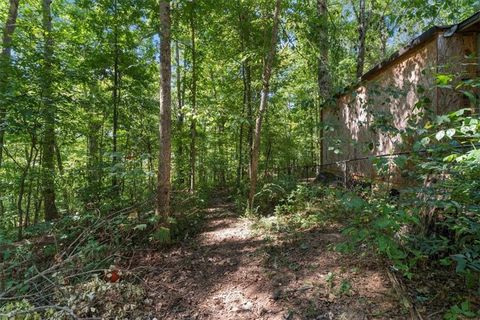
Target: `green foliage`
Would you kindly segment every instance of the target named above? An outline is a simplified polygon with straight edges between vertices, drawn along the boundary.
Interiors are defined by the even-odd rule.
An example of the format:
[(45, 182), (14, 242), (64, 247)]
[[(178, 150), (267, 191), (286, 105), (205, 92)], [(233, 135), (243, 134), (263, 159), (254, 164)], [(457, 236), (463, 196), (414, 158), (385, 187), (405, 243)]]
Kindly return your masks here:
[(284, 197), (274, 209), (270, 209), (269, 213), (274, 215), (257, 219), (255, 223), (256, 228), (275, 233), (288, 233), (296, 236), (300, 231), (323, 225), (342, 216), (339, 205), (339, 198), (342, 192), (333, 188), (328, 188), (321, 185), (305, 185), (299, 184), (296, 188), (291, 191), (288, 196)]
[(351, 294), (352, 285), (351, 284), (348, 280), (342, 280), (342, 281), (339, 287), (338, 291), (339, 295), (347, 295), (347, 296)]
[(471, 319), (480, 316), (480, 313), (476, 313), (471, 310), (471, 306), (469, 302), (465, 301), (460, 304), (460, 306), (456, 305), (455, 305), (448, 310), (444, 317), (445, 320), (453, 320), (469, 318)]
[[(42, 318), (41, 314), (37, 312), (29, 311), (35, 307), (26, 300), (10, 302), (0, 307), (0, 320), (8, 320), (14, 318), (14, 319), (31, 320), (41, 320)], [(18, 316), (14, 317), (15, 313), (25, 312)]]
[[(113, 291), (122, 295), (142, 290), (131, 283), (111, 284), (97, 278), (116, 261), (118, 256), (127, 255), (142, 247), (153, 245), (165, 245), (191, 237), (198, 229), (203, 219), (203, 213), (199, 209), (202, 205), (200, 200), (195, 197), (186, 198), (183, 194), (181, 206), (184, 212), (174, 214), (168, 221), (168, 227), (158, 227), (159, 218), (148, 211), (151, 206), (149, 202), (137, 207), (106, 213), (88, 211), (65, 217), (54, 223), (38, 225), (28, 230), (30, 240), (14, 243), (4, 239), (0, 244), (2, 251), (2, 276), (6, 276), (6, 281), (2, 285), (9, 297), (24, 295), (32, 295), (24, 309), (21, 305), (1, 303), (0, 307), (8, 312), (32, 309), (42, 299), (67, 306), (78, 314), (99, 314), (105, 316), (112, 314), (120, 314), (114, 305), (121, 305), (120, 309), (127, 315), (133, 313), (136, 305), (143, 304), (145, 298), (115, 300), (112, 295)], [(63, 312), (53, 308), (52, 312), (43, 310), (38, 313), (42, 319), (57, 319)], [(52, 283), (64, 291), (58, 292), (47, 290)], [(90, 304), (90, 295), (94, 296), (95, 305)], [(104, 308), (105, 304), (112, 304), (109, 308)]]
[(255, 214), (266, 215), (271, 214), (275, 207), (284, 199), (285, 199), (292, 189), (293, 190), (296, 186), (296, 181), (294, 177), (288, 176), (283, 176), (278, 178), (272, 182), (266, 183), (262, 186), (260, 190), (255, 196), (254, 202), (255, 204)]
[[(176, 1), (172, 11), (173, 65), (172, 156), (173, 212), (168, 221), (163, 221), (153, 213), (152, 195), (155, 189), (158, 147), (158, 66), (159, 49), (157, 5), (155, 1), (57, 0), (52, 5), (53, 64), (45, 73), (44, 36), (41, 7), (38, 1), (20, 1), (18, 18), (13, 36), (11, 61), (0, 62), (0, 127), (5, 134), (0, 167), (0, 242), (2, 267), (6, 274), (6, 288), (17, 294), (30, 293), (39, 282), (23, 283), (57, 261), (63, 261), (64, 275), (71, 276), (76, 267), (88, 271), (103, 268), (112, 262), (112, 253), (152, 244), (167, 244), (190, 237), (201, 227), (203, 218), (202, 207), (222, 189), (233, 195), (238, 208), (245, 211), (250, 150), (262, 83), (262, 74), (273, 2), (264, 0), (230, 1)], [(353, 9), (359, 1), (342, 0), (329, 6), (328, 19), (319, 19), (315, 2), (285, 1), (278, 52), (271, 83), (270, 104), (262, 131), (259, 172), (262, 185), (255, 197), (256, 214), (275, 216), (259, 220), (273, 229), (289, 232), (322, 224), (331, 216), (354, 217), (345, 232), (355, 238), (354, 245), (369, 245), (408, 275), (416, 263), (429, 259), (457, 269), (459, 274), (475, 283), (479, 265), (479, 250), (480, 154), (478, 150), (479, 119), (467, 109), (433, 119), (423, 127), (410, 128), (415, 134), (414, 157), (375, 161), (380, 173), (387, 176), (392, 165), (402, 168), (417, 178), (439, 176), (434, 186), (412, 190), (404, 205), (397, 207), (385, 197), (370, 197), (323, 187), (306, 187), (276, 169), (312, 165), (318, 162), (320, 130), (336, 131), (341, 124), (320, 123), (320, 103), (331, 101), (325, 96), (318, 97), (318, 53), (326, 47), (332, 91), (340, 91), (356, 80), (355, 69), (358, 40), (358, 23)], [(476, 0), (390, 1), (368, 1), (369, 22), (366, 38), (366, 69), (381, 61), (412, 35), (431, 25), (457, 22), (479, 8)], [(55, 170), (49, 173), (61, 218), (52, 223), (46, 221), (41, 179), (45, 155), (42, 146), (45, 131), (43, 86), (51, 81), (51, 105), (55, 112)], [(457, 77), (443, 73), (438, 75), (438, 87), (461, 91), (473, 106), (479, 103), (473, 87), (479, 88), (478, 81), (455, 82)], [(445, 230), (410, 236), (403, 234), (403, 227), (417, 228), (426, 207), (436, 207), (435, 228)], [(388, 112), (375, 112), (371, 101), (364, 101), (374, 119), (372, 131), (398, 135)], [(0, 29), (4, 31), (9, 1), (0, 2)], [(197, 188), (187, 193), (190, 173), (196, 168)], [(327, 148), (340, 155), (342, 141), (337, 136)], [(425, 97), (416, 106), (422, 116), (429, 101)], [(197, 43), (196, 63), (193, 69), (192, 33)], [(7, 304), (5, 308), (29, 308), (33, 303)], [(414, 207), (420, 194), (424, 196), (425, 208)], [(402, 92), (388, 91), (387, 101), (401, 96)], [(319, 43), (319, 32), (327, 31), (325, 43)], [(192, 140), (192, 124), (196, 125), (196, 141)], [(366, 148), (373, 150), (376, 146), (370, 141)], [(193, 150), (198, 156), (191, 164)], [(78, 283), (90, 279), (77, 277)], [(63, 260), (73, 255), (77, 260)]]
[[(407, 259), (408, 255), (405, 249), (400, 242), (396, 239), (399, 235), (401, 230), (407, 226), (413, 225), (418, 223), (418, 219), (405, 210), (398, 210), (395, 205), (389, 203), (386, 198), (376, 198), (368, 200), (362, 200), (354, 195), (350, 195), (341, 199), (341, 204), (344, 208), (352, 213), (352, 218), (349, 223), (349, 227), (345, 228), (343, 232), (349, 236), (349, 241), (340, 246), (339, 249), (352, 249), (363, 244), (368, 244), (380, 254), (385, 256), (393, 262), (395, 268), (403, 272), (406, 276), (411, 277), (411, 267), (419, 257), (414, 256), (414, 260)], [(352, 203), (349, 199), (355, 199)]]
[(38, 309), (26, 300), (17, 301), (8, 303), (0, 307), (0, 320), (6, 319), (37, 320), (44, 319), (51, 320), (71, 318), (73, 313), (76, 317), (94, 317), (109, 318), (113, 317), (136, 318), (145, 316), (142, 310), (146, 304), (151, 303), (142, 287), (125, 281), (117, 283), (109, 283), (95, 276), (92, 279), (83, 283), (65, 286), (61, 289), (55, 289), (56, 299), (60, 305)]
[(164, 227), (159, 227), (152, 235), (152, 239), (157, 241), (163, 244), (167, 244), (171, 242), (171, 235), (170, 228)]
[[(477, 291), (480, 287), (480, 203), (480, 172), (478, 146), (480, 142), (480, 128), (478, 115), (470, 108), (465, 108), (418, 122), (408, 131), (414, 134), (410, 138), (414, 140), (414, 152), (407, 157), (392, 162), (402, 171), (407, 167), (406, 175), (415, 185), (403, 191), (400, 201), (392, 202), (388, 197), (371, 196), (353, 206), (354, 215), (345, 231), (357, 245), (370, 245), (391, 262), (395, 268), (411, 279), (424, 268), (455, 273), (465, 281), (465, 290)], [(472, 104), (472, 108), (476, 106), (473, 90), (478, 84), (478, 80), (469, 80), (453, 85), (454, 75), (438, 75), (438, 85), (443, 89), (460, 91), (467, 96)], [(463, 317), (475, 317), (475, 313), (470, 311), (468, 304), (463, 303), (461, 307), (455, 306), (446, 314), (445, 319), (455, 319)], [(390, 174), (390, 165), (385, 161), (380, 161), (377, 168), (381, 174)], [(341, 202), (347, 211), (352, 209), (350, 198)], [(341, 249), (352, 248), (352, 241), (341, 245)]]
[[(299, 185), (279, 202), (274, 211), (275, 216), (258, 220), (255, 225), (271, 232), (286, 232), (294, 235), (302, 230), (340, 220), (344, 226), (343, 233), (347, 236), (346, 241), (336, 246), (337, 250), (344, 252), (356, 252), (360, 249), (369, 251), (382, 258), (394, 269), (413, 281), (425, 273), (434, 274), (446, 273), (460, 285), (463, 281), (462, 295), (449, 297), (451, 302), (456, 303), (445, 315), (445, 319), (476, 318), (478, 312), (469, 302), (461, 302), (468, 295), (478, 295), (480, 283), (480, 155), (477, 150), (480, 143), (480, 120), (470, 107), (430, 118), (428, 112), (423, 113), (423, 121), (410, 121), (412, 126), (402, 133), (405, 140), (414, 142), (413, 153), (390, 158), (380, 158), (374, 162), (378, 175), (387, 178), (400, 172), (410, 181), (409, 187), (402, 190), (399, 198), (392, 196), (386, 186), (381, 183), (373, 187), (373, 192), (357, 190), (340, 190), (312, 185)], [(455, 77), (445, 75), (439, 78), (439, 84), (445, 89), (473, 93), (479, 82), (471, 80), (450, 85)], [(348, 294), (350, 287), (346, 283), (340, 286), (339, 294)], [(417, 107), (427, 108), (423, 100)], [(478, 101), (467, 95), (471, 103)]]

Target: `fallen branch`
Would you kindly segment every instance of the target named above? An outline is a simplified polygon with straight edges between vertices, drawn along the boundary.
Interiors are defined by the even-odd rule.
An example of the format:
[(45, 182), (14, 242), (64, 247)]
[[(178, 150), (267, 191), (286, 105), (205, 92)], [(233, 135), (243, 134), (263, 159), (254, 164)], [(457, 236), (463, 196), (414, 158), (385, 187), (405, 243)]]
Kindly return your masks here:
[(70, 308), (54, 305), (48, 305), (46, 306), (42, 306), (36, 307), (26, 310), (22, 310), (14, 311), (4, 314), (0, 313), (0, 318), (5, 317), (8, 319), (16, 318), (14, 317), (23, 314), (29, 314), (34, 313), (38, 311), (45, 311), (50, 309), (54, 309), (65, 312), (66, 313), (74, 319), (80, 319)]
[(415, 320), (423, 320), (423, 318), (414, 305), (407, 293), (407, 291), (404, 285), (396, 276), (396, 275), (389, 270), (387, 270), (387, 274), (394, 289), (396, 293), (397, 297), (409, 311), (410, 315), (410, 319)]

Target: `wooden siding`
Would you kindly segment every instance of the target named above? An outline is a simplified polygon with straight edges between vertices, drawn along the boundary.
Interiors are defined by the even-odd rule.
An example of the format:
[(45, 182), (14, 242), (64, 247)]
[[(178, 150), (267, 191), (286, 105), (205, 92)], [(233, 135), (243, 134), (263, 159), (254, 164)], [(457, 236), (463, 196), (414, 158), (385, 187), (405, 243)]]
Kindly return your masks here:
[[(390, 122), (399, 131), (406, 128), (408, 119), (418, 111), (415, 106), (421, 97), (428, 97), (431, 103), (429, 108), (438, 115), (465, 105), (465, 98), (451, 91), (450, 89), (435, 89), (435, 73), (457, 73), (462, 80), (473, 76), (479, 71), (477, 61), (472, 56), (477, 50), (477, 33), (455, 34), (450, 37), (444, 37), (443, 32), (437, 32), (431, 39), (412, 49), (408, 53), (389, 63), (385, 68), (370, 74), (369, 79), (356, 88), (338, 98), (333, 106), (328, 107), (323, 111), (322, 118), (327, 127), (325, 131), (322, 155), (323, 164), (333, 163), (374, 156), (398, 153), (409, 149), (408, 143), (403, 143), (405, 150), (401, 150), (401, 135), (385, 129)], [(350, 176), (375, 178), (375, 171), (371, 159), (348, 162), (347, 171)], [(331, 171), (345, 171), (345, 166), (337, 164), (330, 167)], [(403, 184), (405, 181), (398, 175), (394, 175), (390, 182)], [(334, 152), (336, 148), (340, 153)]]
[[(400, 135), (385, 130), (385, 126), (390, 122), (399, 130), (405, 129), (408, 117), (415, 112), (414, 107), (418, 100), (417, 87), (422, 86), (426, 88), (433, 88), (435, 67), (437, 60), (437, 46), (435, 37), (399, 59), (373, 78), (349, 93), (338, 98), (336, 105), (324, 110), (323, 119), (332, 130), (326, 130), (323, 157), (324, 164), (373, 156), (400, 152), (399, 145), (401, 139)], [(374, 177), (375, 173), (371, 159), (349, 162), (347, 167), (349, 175), (363, 177)], [(436, 96), (435, 92), (429, 92), (430, 99), (435, 103)], [(341, 152), (337, 154), (332, 150), (328, 150), (336, 147)], [(336, 166), (335, 170), (343, 170), (343, 166)]]
[[(450, 37), (439, 36), (437, 41), (438, 55), (438, 72), (442, 73), (455, 75), (454, 84), (460, 80), (469, 79), (476, 75), (477, 66), (477, 62), (475, 58), (476, 46), (476, 35), (474, 33), (456, 34)], [(437, 95), (438, 99), (437, 104), (437, 114), (444, 114), (455, 110), (463, 106), (468, 107), (468, 101), (465, 96), (458, 94), (452, 94), (452, 89), (437, 89)]]

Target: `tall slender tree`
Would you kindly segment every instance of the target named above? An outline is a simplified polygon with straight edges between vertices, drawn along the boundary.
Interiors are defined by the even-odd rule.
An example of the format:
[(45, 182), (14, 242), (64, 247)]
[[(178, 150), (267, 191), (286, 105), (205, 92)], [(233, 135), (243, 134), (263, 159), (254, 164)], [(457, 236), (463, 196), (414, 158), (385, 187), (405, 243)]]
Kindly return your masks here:
[(112, 164), (114, 171), (112, 178), (112, 187), (114, 196), (118, 196), (119, 192), (119, 184), (117, 172), (118, 168), (116, 166), (119, 161), (118, 152), (118, 123), (119, 119), (120, 83), (120, 77), (119, 64), (120, 55), (118, 21), (118, 0), (114, 0), (114, 18), (113, 35), (114, 39), (113, 48), (113, 87), (112, 94), (113, 116), (113, 129), (112, 136), (113, 134), (112, 145)]
[(269, 46), (267, 54), (265, 58), (262, 75), (262, 86), (260, 104), (258, 115), (256, 120), (252, 152), (252, 157), (250, 173), (250, 188), (248, 200), (248, 207), (251, 212), (253, 209), (254, 196), (256, 192), (259, 156), (260, 152), (260, 142), (263, 117), (267, 110), (270, 85), (270, 80), (272, 72), (273, 64), (276, 53), (277, 39), (280, 20), (281, 5), (282, 1), (280, 0), (276, 0), (273, 20), (273, 24)]
[[(250, 39), (250, 26), (248, 13), (247, 9), (243, 7), (240, 2), (239, 25), (239, 35), (242, 54), (246, 56), (242, 59), (241, 72), (242, 70), (243, 93), (243, 106), (242, 115), (247, 117), (249, 123), (247, 128), (248, 132), (247, 134), (248, 144), (248, 155), (249, 163), (251, 162), (252, 140), (253, 135), (252, 114), (253, 116), (252, 108), (251, 68), (250, 59), (248, 56), (248, 47)], [(240, 184), (242, 179), (244, 165), (243, 164), (244, 125), (243, 122), (240, 126), (239, 139), (238, 154), (237, 177), (237, 188)]]
[(44, 43), (42, 81), (42, 109), (44, 121), (42, 148), (43, 152), (42, 165), (42, 184), (45, 218), (48, 221), (58, 218), (58, 211), (55, 202), (55, 166), (54, 162), (55, 152), (55, 125), (56, 107), (53, 98), (53, 73), (52, 75), (54, 49), (53, 48), (52, 19), (51, 6), (52, 0), (42, 0)]
[(369, 17), (367, 13), (366, 6), (366, 0), (359, 0), (359, 6), (357, 10), (356, 5), (352, 3), (352, 7), (354, 10), (357, 19), (358, 25), (358, 39), (357, 48), (356, 71), (356, 77), (359, 78), (363, 75), (365, 63), (366, 43), (366, 38), (368, 29)]
[(159, 153), (158, 176), (156, 213), (164, 217), (169, 215), (171, 186), (170, 182), (171, 162), (171, 28), (170, 5), (170, 0), (160, 0), (160, 68), (160, 99), (159, 142)]
[[(177, 126), (178, 134), (181, 138), (183, 136), (184, 114), (183, 105), (184, 107), (184, 90), (185, 88), (184, 77), (182, 77), (182, 70), (180, 54), (180, 49), (179, 42), (177, 39), (175, 42), (175, 66), (176, 76), (175, 80), (176, 84), (177, 116)], [(177, 180), (182, 184), (185, 182), (183, 158), (184, 158), (184, 147), (182, 143), (179, 143), (177, 147), (175, 158), (177, 159), (178, 175), (179, 179)]]
[(194, 192), (196, 185), (196, 142), (197, 134), (196, 121), (197, 95), (197, 64), (196, 41), (195, 16), (195, 1), (192, 1), (191, 5), (190, 18), (191, 45), (192, 65), (192, 75), (191, 94), (192, 116), (190, 127), (191, 142), (190, 143), (190, 192)]
[[(3, 161), (3, 154), (4, 138), (6, 126), (5, 122), (7, 111), (9, 91), (10, 93), (9, 82), (12, 45), (13, 36), (16, 26), (16, 22), (18, 14), (19, 0), (10, 0), (9, 9), (7, 19), (4, 27), (2, 41), (2, 46), (0, 56), (0, 134), (0, 168), (2, 167)], [(2, 215), (4, 210), (3, 205), (3, 201), (1, 200), (2, 194), (0, 190), (0, 215)]]
[(319, 109), (318, 110), (318, 144), (319, 148), (318, 159), (318, 164), (321, 164), (322, 160), (323, 131), (321, 127), (322, 119), (322, 115), (321, 106), (322, 102), (329, 98), (331, 88), (330, 77), (328, 67), (329, 40), (328, 25), (328, 5), (327, 0), (317, 0), (318, 37), (318, 47), (319, 51), (318, 58), (318, 69), (317, 80), (319, 97), (318, 102)]

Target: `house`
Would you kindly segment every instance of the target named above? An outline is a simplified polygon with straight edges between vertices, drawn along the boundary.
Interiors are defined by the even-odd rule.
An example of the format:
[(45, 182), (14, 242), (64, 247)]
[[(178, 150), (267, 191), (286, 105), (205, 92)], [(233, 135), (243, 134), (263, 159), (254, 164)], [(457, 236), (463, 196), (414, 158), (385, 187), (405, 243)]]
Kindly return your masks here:
[[(461, 107), (468, 103), (468, 99), (450, 89), (436, 88), (437, 74), (455, 74), (464, 79), (480, 76), (478, 58), (480, 54), (480, 12), (460, 23), (452, 26), (431, 28), (412, 41), (409, 45), (396, 52), (392, 56), (363, 75), (358, 85), (345, 90), (345, 93), (339, 94), (322, 109), (322, 120), (324, 124), (322, 146), (322, 167), (327, 171), (342, 172), (345, 179), (374, 178), (376, 174), (372, 158), (385, 158), (406, 151), (400, 147), (401, 139), (399, 131), (406, 128), (408, 119), (419, 110), (415, 107), (418, 101), (428, 99), (430, 111), (436, 114), (442, 114)], [(392, 180), (396, 180), (401, 182), (401, 176)]]

